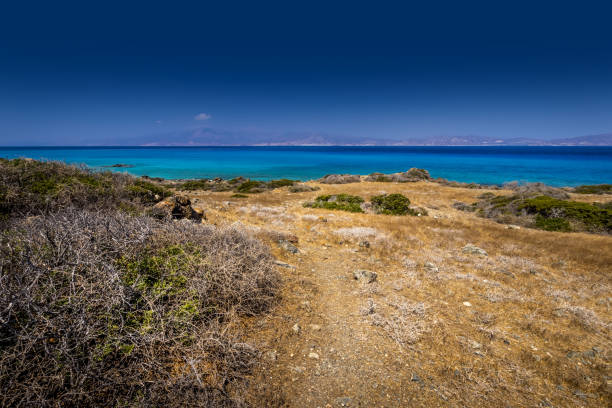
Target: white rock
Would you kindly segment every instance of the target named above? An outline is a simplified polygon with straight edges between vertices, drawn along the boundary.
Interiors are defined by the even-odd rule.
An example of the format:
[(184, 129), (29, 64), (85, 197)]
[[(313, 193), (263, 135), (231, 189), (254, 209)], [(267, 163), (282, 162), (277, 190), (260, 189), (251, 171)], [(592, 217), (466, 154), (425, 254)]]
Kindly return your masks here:
[(471, 307), (472, 305), (470, 302), (466, 301), (462, 303), (464, 304), (463, 305), (467, 307)]

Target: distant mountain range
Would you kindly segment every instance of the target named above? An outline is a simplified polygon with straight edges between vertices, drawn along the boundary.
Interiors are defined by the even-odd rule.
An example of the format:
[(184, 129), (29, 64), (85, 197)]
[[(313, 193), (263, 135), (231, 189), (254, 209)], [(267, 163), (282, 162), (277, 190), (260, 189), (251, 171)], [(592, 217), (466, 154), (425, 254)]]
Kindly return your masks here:
[(440, 136), (399, 140), (370, 137), (358, 137), (331, 135), (320, 133), (294, 133), (272, 134), (263, 132), (222, 130), (209, 128), (201, 128), (191, 130), (162, 134), (134, 139), (128, 141), (122, 140), (120, 144), (127, 144), (147, 146), (526, 146), (612, 146), (612, 133), (546, 140), (527, 138), (513, 138), (505, 139), (471, 135), (461, 136)]

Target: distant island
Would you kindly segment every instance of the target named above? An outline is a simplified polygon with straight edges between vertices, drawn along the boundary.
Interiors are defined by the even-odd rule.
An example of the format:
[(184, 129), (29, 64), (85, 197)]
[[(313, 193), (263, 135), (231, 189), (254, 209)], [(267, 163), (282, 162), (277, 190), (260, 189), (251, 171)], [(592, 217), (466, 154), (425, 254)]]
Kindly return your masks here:
[(359, 137), (336, 135), (312, 132), (296, 132), (273, 135), (265, 133), (257, 133), (223, 130), (208, 128), (200, 128), (189, 130), (148, 136), (130, 140), (131, 145), (150, 146), (612, 146), (612, 133), (546, 140), (520, 137), (503, 139), (476, 135), (423, 137), (419, 138), (394, 139), (371, 137)]

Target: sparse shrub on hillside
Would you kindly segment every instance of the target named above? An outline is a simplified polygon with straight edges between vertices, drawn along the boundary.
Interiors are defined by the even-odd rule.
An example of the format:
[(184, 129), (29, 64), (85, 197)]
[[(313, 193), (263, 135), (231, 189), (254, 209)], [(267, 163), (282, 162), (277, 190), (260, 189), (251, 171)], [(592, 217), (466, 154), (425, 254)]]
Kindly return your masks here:
[(535, 213), (540, 219), (544, 218), (550, 220), (559, 219), (563, 219), (567, 221), (573, 221), (581, 224), (587, 230), (593, 232), (608, 232), (612, 231), (612, 210), (605, 209), (586, 203), (561, 200), (545, 196), (540, 196), (526, 200), (518, 206), (519, 210), (525, 209), (529, 213)]
[(334, 210), (340, 210), (352, 212), (363, 212), (361, 205), (365, 200), (358, 196), (346, 194), (337, 194), (335, 195), (322, 195), (317, 197), (314, 202), (308, 202), (304, 204), (305, 207), (318, 208), (322, 208)]
[(586, 185), (578, 186), (574, 188), (574, 192), (580, 194), (612, 194), (612, 184), (601, 184), (597, 185)]
[(242, 193), (257, 193), (263, 191), (265, 186), (265, 183), (258, 181), (253, 180), (249, 180), (242, 183), (236, 188), (236, 191)]
[(518, 182), (504, 183), (504, 187), (511, 190), (514, 190), (517, 195), (524, 197), (530, 197), (536, 195), (543, 195), (559, 199), (566, 199), (570, 198), (567, 192), (559, 188), (553, 187), (540, 182), (532, 183), (519, 184)]
[(290, 186), (288, 190), (292, 193), (307, 192), (316, 191), (320, 190), (320, 187), (307, 185), (308, 184), (295, 184), (291, 186)]
[(596, 233), (612, 233), (612, 210), (604, 205), (591, 204), (560, 199), (544, 195), (531, 194), (527, 196), (517, 194), (509, 196), (497, 196), (489, 197), (469, 206), (458, 205), (454, 208), (466, 211), (477, 211), (478, 215), (487, 218), (491, 218), (503, 223), (518, 224), (545, 230), (566, 232), (573, 231), (584, 231)]
[(224, 328), (237, 315), (254, 315), (266, 311), (273, 302), (280, 281), (267, 248), (236, 228), (220, 229), (183, 222), (159, 222), (147, 217), (133, 217), (122, 213), (74, 210), (12, 222), (12, 230), (0, 234), (0, 406), (236, 406), (241, 402), (242, 379), (256, 360), (257, 351), (252, 347), (232, 338)]
[(272, 189), (295, 185), (293, 184), (297, 183), (293, 180), (285, 179), (279, 179), (277, 180), (272, 180), (266, 183), (268, 187)]
[(16, 159), (12, 160), (0, 159), (0, 216), (5, 218), (47, 213), (70, 207), (93, 209), (121, 209), (130, 212), (139, 212), (143, 206), (157, 202), (170, 195), (170, 191), (160, 185), (125, 174), (110, 172), (95, 172), (86, 168), (57, 162), (44, 162), (27, 159)]
[(375, 212), (382, 214), (393, 215), (404, 215), (408, 214), (413, 215), (417, 215), (416, 211), (410, 208), (410, 200), (402, 194), (395, 193), (393, 194), (385, 194), (372, 197), (371, 200)]
[(287, 186), (292, 186), (297, 182), (293, 180), (285, 179), (272, 180), (267, 182), (254, 180), (250, 180), (240, 177), (229, 180), (218, 178), (211, 180), (206, 179), (192, 180), (187, 181), (177, 186), (178, 189), (191, 191), (196, 190), (203, 190), (219, 192), (222, 191), (234, 191), (238, 193), (257, 193)]

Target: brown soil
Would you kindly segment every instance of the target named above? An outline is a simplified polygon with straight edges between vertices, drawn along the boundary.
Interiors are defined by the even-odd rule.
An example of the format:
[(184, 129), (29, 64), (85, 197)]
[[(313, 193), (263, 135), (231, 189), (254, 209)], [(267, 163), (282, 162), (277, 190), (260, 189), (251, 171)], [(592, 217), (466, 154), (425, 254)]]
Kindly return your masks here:
[[(245, 322), (251, 335), (245, 340), (257, 344), (263, 352), (261, 364), (253, 375), (251, 400), (255, 406), (282, 405), (297, 407), (518, 406), (610, 406), (612, 402), (611, 339), (612, 237), (578, 233), (557, 233), (526, 229), (515, 229), (451, 208), (454, 201), (472, 202), (486, 190), (455, 188), (425, 182), (401, 184), (364, 182), (344, 185), (319, 185), (321, 191), (292, 194), (284, 188), (239, 199), (230, 198), (232, 193), (191, 192), (194, 205), (204, 207), (209, 222), (221, 225), (238, 221), (269, 242), (278, 259), (296, 268), (278, 267), (284, 278), (284, 288), (279, 302), (272, 314)], [(406, 194), (414, 204), (428, 209), (429, 217), (371, 215), (307, 208), (301, 205), (320, 194), (349, 193), (368, 198), (381, 192)], [(300, 253), (292, 254), (276, 243), (280, 233), (297, 235)], [(355, 269), (366, 269), (377, 272), (377, 282), (367, 284), (353, 279)], [(461, 250), (468, 242), (487, 251), (488, 257), (465, 253)], [(612, 197), (575, 195), (572, 199), (584, 201), (609, 201)]]

